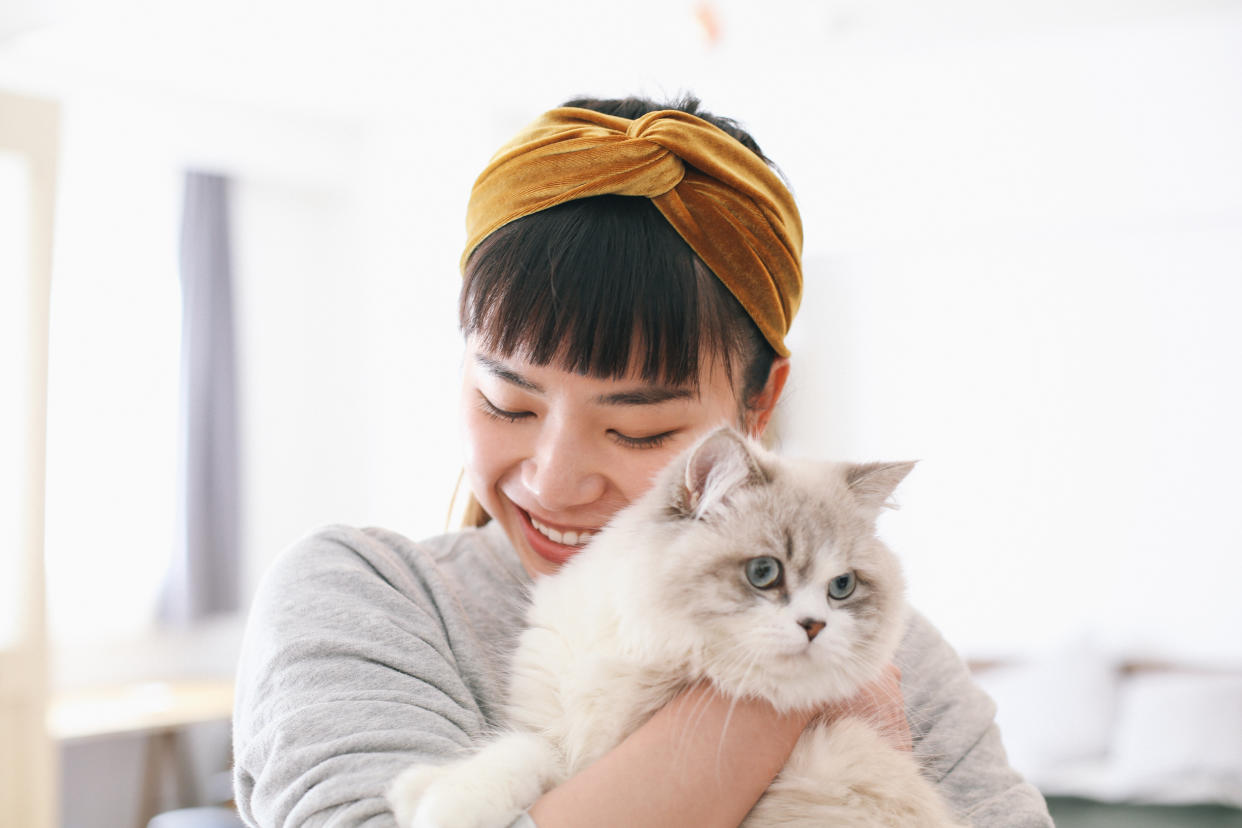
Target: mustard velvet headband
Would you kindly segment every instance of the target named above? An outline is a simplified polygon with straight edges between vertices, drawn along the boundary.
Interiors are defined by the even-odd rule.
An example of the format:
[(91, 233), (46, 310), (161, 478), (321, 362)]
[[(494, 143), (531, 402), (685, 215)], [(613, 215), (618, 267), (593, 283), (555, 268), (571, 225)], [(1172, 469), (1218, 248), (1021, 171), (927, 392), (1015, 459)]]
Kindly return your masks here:
[(475, 182), (467, 211), (467, 245), (461, 261), (463, 269), (470, 254), (485, 237), (509, 222), (571, 200), (606, 194), (648, 197), (692, 249), (735, 296), (779, 355), (789, 356), (783, 340), (800, 303), (802, 229), (795, 200), (778, 176), (752, 151), (720, 129), (695, 116), (675, 110), (655, 111), (635, 120), (565, 106), (547, 112), (501, 148)]

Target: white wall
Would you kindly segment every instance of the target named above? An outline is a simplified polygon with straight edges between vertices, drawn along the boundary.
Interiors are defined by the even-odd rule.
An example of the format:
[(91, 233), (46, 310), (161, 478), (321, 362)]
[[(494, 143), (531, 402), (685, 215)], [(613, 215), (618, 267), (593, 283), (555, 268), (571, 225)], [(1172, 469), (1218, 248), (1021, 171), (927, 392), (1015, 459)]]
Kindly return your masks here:
[(176, 474), (177, 404), (180, 301), (176, 273), (176, 240), (179, 191), (167, 126), (150, 105), (131, 96), (98, 94), (67, 99), (63, 109), (60, 179), (50, 318), (46, 543), (52, 636), (58, 641), (80, 641), (94, 653), (101, 638), (145, 628), (153, 610), (155, 590), (172, 543), (176, 518), (174, 490), (163, 482)]
[(26, 387), (30, 361), (28, 353), (29, 261), (29, 171), (26, 159), (7, 149), (0, 149), (0, 274), (4, 275), (0, 306), (0, 351), (5, 355), (0, 364), (0, 385), (8, 390), (4, 406), (0, 410), (0, 500), (0, 537), (8, 539), (0, 550), (0, 649), (7, 650), (22, 640), (24, 620), (22, 595), (23, 547), (19, 542), (26, 505), (22, 496), (26, 478), (25, 450), (28, 410)]
[(887, 518), (887, 531), (910, 565), (913, 597), (962, 650), (977, 657), (1010, 657), (1075, 642), (1092, 644), (1121, 657), (1242, 664), (1242, 614), (1230, 588), (1241, 574), (1242, 532), (1232, 518), (1241, 490), (1236, 471), (1242, 459), (1242, 388), (1235, 373), (1242, 332), (1234, 321), (1242, 290), (1242, 112), (1229, 102), (1242, 99), (1242, 15), (1140, 21), (895, 49), (852, 49), (824, 60), (821, 134), (815, 159), (794, 154), (795, 179), (810, 219), (807, 297), (794, 339), (798, 370), (786, 424), (789, 449), (861, 457), (919, 457), (924, 462), (904, 488), (905, 512)]
[[(58, 642), (57, 679), (64, 686), (148, 678), (168, 669), (168, 647), (154, 643), (149, 626), (169, 551), (175, 546), (179, 322), (180, 304), (176, 256), (181, 177), (186, 168), (221, 170), (237, 179), (239, 271), (237, 288), (242, 344), (243, 439), (249, 440), (245, 472), (247, 550), (279, 533), (284, 544), (305, 529), (306, 511), (349, 504), (323, 482), (300, 488), (309, 479), (286, 443), (327, 442), (330, 468), (350, 452), (347, 443), (355, 418), (306, 400), (317, 377), (339, 389), (354, 375), (359, 354), (336, 342), (311, 330), (334, 309), (361, 331), (360, 313), (349, 313), (345, 261), (354, 248), (351, 193), (357, 142), (346, 125), (158, 96), (108, 85), (85, 88), (66, 98), (60, 209), (54, 274), (49, 412), (48, 553), (52, 628)], [(191, 632), (183, 643), (200, 653), (200, 667), (175, 659), (188, 672), (228, 674), (235, 658), (236, 634), (222, 635), (219, 623)], [(281, 497), (266, 499), (272, 465), (288, 470)], [(268, 238), (255, 250), (253, 232)]]

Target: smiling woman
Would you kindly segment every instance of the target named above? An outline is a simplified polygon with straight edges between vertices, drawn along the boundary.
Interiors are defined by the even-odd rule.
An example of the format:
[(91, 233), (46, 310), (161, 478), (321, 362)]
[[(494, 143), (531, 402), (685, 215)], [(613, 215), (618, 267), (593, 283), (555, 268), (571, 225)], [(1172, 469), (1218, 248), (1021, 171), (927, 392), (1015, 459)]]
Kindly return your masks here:
[[(627, 98), (619, 101), (578, 100), (544, 114), (496, 154), (475, 184), (468, 211), (459, 318), (467, 345), (459, 403), (466, 437), (466, 474), (478, 507), (474, 527), (417, 544), (384, 530), (335, 527), (299, 543), (275, 563), (254, 601), (238, 676), (235, 727), (237, 803), (244, 817), (258, 825), (394, 823), (384, 792), (409, 764), (443, 764), (504, 723), (505, 677), (525, 616), (533, 579), (549, 576), (582, 549), (599, 528), (650, 489), (659, 469), (721, 423), (761, 437), (791, 370), (785, 338), (801, 297), (801, 220), (789, 191), (750, 137), (733, 122), (702, 113), (693, 98), (667, 106)], [(726, 698), (708, 681), (686, 688), (591, 765), (548, 790), (531, 791), (517, 824), (562, 825), (738, 826), (781, 769), (810, 718), (861, 716), (892, 724), (954, 809), (988, 826), (1047, 826), (1044, 802), (1007, 764), (989, 702), (932, 627), (917, 617), (906, 628), (895, 668), (829, 710), (779, 711), (765, 700)], [(848, 596), (851, 582), (832, 587)]]
[[(568, 200), (543, 209), (505, 204), (527, 213), (476, 238), (494, 219), (487, 208), (510, 194), (495, 182), (517, 173), (507, 168), (535, 163), (503, 149), (475, 186), (459, 313), (468, 351), (463, 390), (463, 415), (470, 458), (466, 468), (474, 498), (466, 519), (480, 526), (492, 516), (501, 522), (529, 571), (547, 573), (559, 566), (618, 510), (646, 490), (656, 472), (700, 435), (722, 423), (761, 434), (788, 374), (780, 332), (764, 334), (732, 291), (748, 296), (738, 279), (726, 287), (653, 199), (611, 194)], [(754, 139), (728, 119), (712, 120), (741, 149), (763, 186), (778, 194), (784, 190)], [(579, 99), (566, 105), (628, 118), (642, 118), (649, 108), (637, 101), (609, 103)], [(769, 265), (778, 276), (772, 286), (793, 314), (800, 282), (780, 277), (782, 262)], [(785, 234), (800, 241), (800, 228), (792, 204)]]

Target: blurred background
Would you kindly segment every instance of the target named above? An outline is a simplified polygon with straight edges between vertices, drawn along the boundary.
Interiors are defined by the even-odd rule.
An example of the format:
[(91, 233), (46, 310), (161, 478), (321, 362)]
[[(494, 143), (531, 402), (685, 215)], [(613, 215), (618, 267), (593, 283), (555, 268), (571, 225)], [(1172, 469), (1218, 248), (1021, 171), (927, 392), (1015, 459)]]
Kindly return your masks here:
[(455, 399), (461, 348), (454, 315), (466, 195), (493, 150), (536, 114), (573, 96), (700, 95), (707, 110), (740, 119), (787, 176), (804, 212), (806, 291), (791, 340), (795, 369), (775, 431), (787, 452), (847, 459), (921, 459), (881, 532), (907, 563), (913, 603), (937, 624), (994, 694), (1013, 762), (1052, 796), (1060, 825), (1112, 815), (1124, 825), (1242, 825), (1242, 760), (1242, 380), (1242, 4), (1231, 0), (705, 0), (409, 2), (6, 0), (0, 8), (0, 475), (0, 821), (6, 826), (142, 826), (157, 811), (228, 802), (230, 682), (250, 594), (279, 551), (326, 522), (386, 526), (416, 538), (444, 531), (461, 462)]

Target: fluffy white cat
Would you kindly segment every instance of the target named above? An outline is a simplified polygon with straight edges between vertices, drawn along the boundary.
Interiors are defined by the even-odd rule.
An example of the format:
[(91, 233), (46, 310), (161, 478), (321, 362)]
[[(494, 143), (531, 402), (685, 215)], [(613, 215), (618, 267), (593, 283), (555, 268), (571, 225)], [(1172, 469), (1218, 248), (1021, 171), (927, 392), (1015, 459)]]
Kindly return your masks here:
[[(402, 828), (504, 828), (539, 797), (613, 748), (686, 687), (706, 678), (727, 696), (767, 698), (777, 709), (818, 709), (851, 696), (881, 675), (905, 630), (904, 580), (897, 559), (875, 535), (875, 518), (914, 464), (824, 464), (781, 458), (726, 428), (705, 438), (662, 473), (648, 494), (617, 514), (609, 526), (555, 575), (537, 579), (525, 630), (513, 660), (506, 731), (466, 758), (442, 766), (414, 765), (395, 780), (388, 796)], [(829, 724), (817, 721), (805, 730), (784, 768), (742, 824), (749, 826), (921, 826), (925, 828), (960, 826), (910, 753), (896, 749), (862, 719), (848, 718)]]

